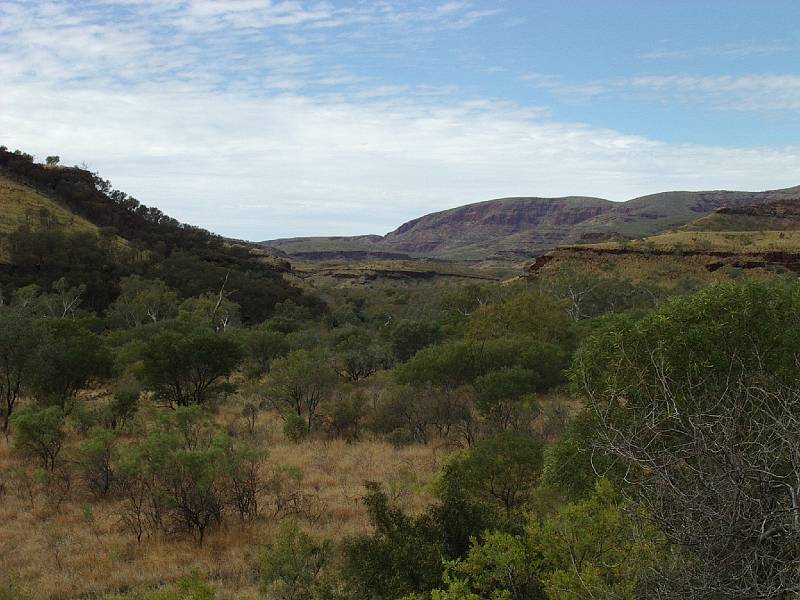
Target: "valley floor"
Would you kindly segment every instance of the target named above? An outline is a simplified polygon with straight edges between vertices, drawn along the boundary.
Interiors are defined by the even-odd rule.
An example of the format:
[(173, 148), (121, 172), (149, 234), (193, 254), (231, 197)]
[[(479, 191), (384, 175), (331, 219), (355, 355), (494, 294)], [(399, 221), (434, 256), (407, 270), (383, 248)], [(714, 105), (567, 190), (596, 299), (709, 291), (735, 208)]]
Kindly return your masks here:
[[(218, 598), (261, 599), (257, 583), (259, 548), (286, 519), (296, 519), (301, 527), (317, 535), (336, 540), (368, 530), (368, 520), (362, 500), (365, 481), (382, 481), (397, 505), (413, 512), (421, 511), (432, 500), (425, 489), (449, 448), (437, 443), (396, 448), (386, 442), (367, 440), (354, 442), (314, 439), (293, 444), (282, 436), (279, 417), (272, 413), (260, 413), (255, 434), (269, 451), (263, 466), (267, 480), (274, 469), (303, 474), (299, 482), (286, 484), (285, 489), (263, 493), (261, 515), (256, 522), (240, 525), (233, 515), (225, 524), (210, 531), (202, 547), (187, 537), (142, 539), (140, 544), (122, 527), (119, 501), (90, 501), (75, 482), (59, 509), (57, 496), (30, 492), (37, 484), (21, 474), (22, 462), (13, 456), (8, 439), (0, 438), (0, 520), (4, 524), (0, 544), (0, 573), (13, 575), (12, 581), (22, 596), (33, 600), (101, 597), (106, 594), (167, 583), (196, 572), (212, 580)], [(218, 416), (219, 423), (230, 430), (245, 427), (233, 406), (228, 406)]]

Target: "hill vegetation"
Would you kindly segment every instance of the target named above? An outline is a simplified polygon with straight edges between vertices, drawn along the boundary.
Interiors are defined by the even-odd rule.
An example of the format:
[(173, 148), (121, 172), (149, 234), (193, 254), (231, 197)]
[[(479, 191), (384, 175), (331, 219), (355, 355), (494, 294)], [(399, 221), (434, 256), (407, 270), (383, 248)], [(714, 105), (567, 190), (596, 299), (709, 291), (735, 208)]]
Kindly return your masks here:
[(26, 215), (28, 201), (61, 217), (32, 223), (8, 218), (0, 324), (0, 598), (142, 600), (385, 600), (794, 599), (797, 594), (800, 395), (795, 374), (800, 356), (800, 287), (793, 269), (766, 260), (788, 252), (760, 249), (750, 253), (713, 247), (678, 248), (674, 236), (773, 235), (782, 240), (796, 231), (749, 229), (757, 222), (786, 224), (795, 217), (792, 202), (726, 208), (671, 232), (639, 240), (567, 247), (537, 258), (533, 275), (508, 281), (460, 264), (391, 258), (282, 272), (267, 267), (260, 249), (186, 226), (141, 205), (85, 170), (38, 164), (22, 153), (4, 153), (2, 177), (11, 182), (0, 200)]

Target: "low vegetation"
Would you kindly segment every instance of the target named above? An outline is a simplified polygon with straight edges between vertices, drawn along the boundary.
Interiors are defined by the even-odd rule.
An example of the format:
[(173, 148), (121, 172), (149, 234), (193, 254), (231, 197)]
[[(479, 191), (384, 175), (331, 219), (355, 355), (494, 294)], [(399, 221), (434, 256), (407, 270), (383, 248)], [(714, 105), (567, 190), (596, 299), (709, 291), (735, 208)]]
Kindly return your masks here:
[[(66, 275), (55, 264), (37, 271), (21, 260), (5, 275), (0, 315), (0, 597), (30, 599), (86, 597), (131, 600), (254, 598), (297, 600), (560, 600), (672, 598), (794, 598), (798, 587), (798, 387), (800, 283), (786, 275), (714, 283), (686, 276), (683, 284), (629, 277), (603, 268), (552, 265), (537, 277), (511, 283), (403, 284), (355, 287), (321, 284), (301, 290), (239, 257), (221, 266), (226, 250), (210, 237), (190, 251), (177, 233), (174, 247), (111, 270), (98, 269), (94, 254), (77, 254)], [(275, 295), (251, 296), (243, 283), (249, 280), (276, 290)]]

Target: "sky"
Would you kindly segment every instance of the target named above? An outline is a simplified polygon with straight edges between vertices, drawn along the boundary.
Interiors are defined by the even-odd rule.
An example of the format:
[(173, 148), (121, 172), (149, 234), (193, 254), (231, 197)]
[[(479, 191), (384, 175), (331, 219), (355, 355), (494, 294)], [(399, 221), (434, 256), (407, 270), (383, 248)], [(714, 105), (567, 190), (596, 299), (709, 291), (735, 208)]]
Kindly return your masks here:
[(796, 0), (406, 0), (325, 1), (281, 0), (0, 0), (0, 144), (43, 157), (58, 154), (65, 165), (86, 165), (124, 191), (178, 219), (229, 236), (253, 240), (312, 235), (381, 234), (425, 213), (498, 197), (587, 195), (619, 200), (673, 189), (776, 189), (800, 184), (800, 6)]

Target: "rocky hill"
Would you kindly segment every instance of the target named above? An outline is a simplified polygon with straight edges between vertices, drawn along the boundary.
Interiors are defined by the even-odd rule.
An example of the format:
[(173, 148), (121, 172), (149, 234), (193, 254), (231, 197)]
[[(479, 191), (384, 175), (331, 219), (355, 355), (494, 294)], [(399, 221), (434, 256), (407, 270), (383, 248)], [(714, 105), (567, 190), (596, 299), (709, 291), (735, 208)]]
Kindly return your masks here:
[(526, 197), (496, 199), (429, 214), (406, 223), (384, 236), (368, 236), (325, 238), (292, 238), (262, 242), (293, 256), (313, 259), (315, 255), (322, 259), (335, 253), (350, 252), (353, 260), (389, 252), (398, 253), (408, 256), (456, 260), (527, 260), (559, 245), (627, 238), (632, 239), (660, 233), (690, 223), (723, 207), (750, 206), (800, 197), (800, 186), (792, 188), (760, 192), (722, 191), (689, 192), (683, 191), (666, 192), (640, 197), (624, 202), (615, 202), (593, 197), (532, 198)]

